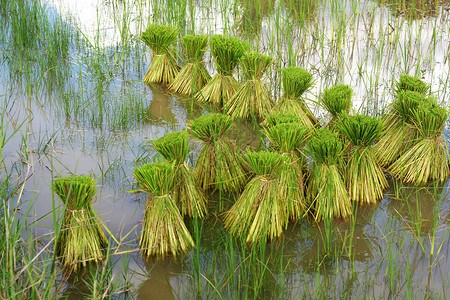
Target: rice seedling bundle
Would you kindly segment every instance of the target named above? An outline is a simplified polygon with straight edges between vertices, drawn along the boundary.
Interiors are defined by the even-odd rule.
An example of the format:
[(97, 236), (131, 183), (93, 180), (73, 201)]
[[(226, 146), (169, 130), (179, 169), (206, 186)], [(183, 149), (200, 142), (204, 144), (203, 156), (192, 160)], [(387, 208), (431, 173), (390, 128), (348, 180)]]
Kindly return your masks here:
[(240, 59), (250, 46), (247, 43), (234, 37), (226, 37), (222, 35), (213, 35), (210, 40), (210, 47), (216, 66), (217, 73), (195, 96), (198, 101), (209, 103), (214, 105), (223, 106), (228, 102), (235, 93), (239, 87), (238, 81), (233, 77), (233, 73)]
[(292, 66), (282, 70), (283, 78), (282, 80), (283, 84), (283, 96), (279, 99), (275, 110), (281, 112), (288, 113), (292, 113), (297, 115), (301, 124), (311, 127), (318, 123), (317, 119), (309, 109), (301, 96), (314, 84), (313, 77), (309, 72), (299, 67)]
[(108, 246), (108, 241), (101, 227), (101, 219), (96, 216), (92, 206), (92, 202), (97, 192), (95, 185), (96, 181), (93, 178), (80, 176), (55, 179), (52, 184), (52, 189), (65, 204), (66, 208), (64, 212), (61, 228), (55, 246), (55, 252), (62, 264), (68, 268), (69, 272), (76, 271), (80, 268), (86, 266), (88, 262), (98, 262), (102, 259), (103, 251)]
[(195, 180), (195, 176), (190, 166), (186, 163), (186, 158), (189, 152), (188, 135), (186, 131), (175, 132), (169, 133), (159, 139), (152, 141), (151, 144), (160, 155), (168, 162), (174, 164), (175, 171), (174, 179), (177, 184), (172, 192), (173, 198), (180, 209), (182, 216), (187, 215), (191, 217), (197, 216), (202, 217), (207, 213), (206, 205), (207, 201), (205, 196)]
[(283, 163), (283, 158), (281, 154), (275, 152), (265, 151), (253, 152), (247, 150), (245, 159), (253, 171), (255, 175), (246, 186), (244, 190), (234, 205), (225, 214), (225, 228), (229, 230), (232, 234), (245, 238), (247, 243), (264, 242), (268, 239), (270, 240), (281, 235), (282, 231), (286, 228), (289, 218), (285, 202), (279, 190), (279, 173)]
[(275, 112), (268, 116), (260, 125), (263, 126), (274, 126), (278, 124), (289, 123), (299, 123), (299, 117), (295, 114), (291, 112)]
[(431, 85), (423, 81), (419, 78), (408, 75), (404, 74), (400, 75), (399, 81), (395, 83), (395, 90), (398, 94), (399, 91), (412, 91), (417, 92), (425, 96), (430, 92), (431, 86)]
[(208, 35), (184, 35), (182, 39), (187, 59), (187, 64), (183, 67), (170, 84), (168, 88), (176, 93), (187, 95), (192, 95), (200, 90), (211, 78), (204, 65), (203, 58), (206, 51), (206, 47), (208, 43)]
[(338, 85), (332, 87), (328, 89), (325, 89), (321, 100), (321, 103), (324, 107), (331, 115), (331, 119), (329, 124), (332, 125), (333, 122), (338, 119), (341, 114), (347, 115), (349, 113), (352, 106), (352, 101), (351, 99), (353, 92), (350, 86), (342, 84)]
[(229, 116), (215, 112), (214, 114), (204, 115), (189, 122), (190, 133), (193, 137), (202, 141), (203, 145), (196, 162), (194, 172), (201, 188), (204, 190), (211, 189), (216, 189), (220, 191), (239, 191), (247, 181), (247, 174), (246, 169), (236, 153), (237, 147), (226, 135), (232, 125), (232, 120)]
[(334, 132), (327, 128), (319, 128), (315, 136), (311, 137), (309, 142), (305, 149), (305, 151), (314, 158), (312, 171), (307, 189), (307, 199), (312, 207), (314, 207), (314, 219), (318, 222), (324, 219), (330, 221), (333, 217), (342, 218), (346, 218), (351, 215), (351, 202), (345, 186), (342, 169), (343, 144), (340, 140), (337, 132)]
[(345, 180), (349, 195), (352, 200), (361, 204), (374, 204), (383, 197), (383, 191), (388, 185), (387, 181), (383, 173), (383, 171), (376, 158), (373, 147), (373, 143), (381, 135), (381, 124), (378, 118), (363, 115), (347, 116), (336, 124), (337, 129), (350, 141), (346, 151), (348, 156), (345, 175)]
[(176, 62), (175, 53), (171, 46), (179, 34), (180, 30), (171, 26), (161, 25), (151, 25), (142, 33), (141, 38), (144, 42), (151, 50), (153, 53), (151, 63), (143, 79), (146, 84), (155, 83), (159, 83), (170, 84), (177, 74), (180, 69)]
[(164, 257), (169, 254), (176, 256), (181, 253), (186, 253), (190, 247), (194, 246), (194, 242), (191, 235), (186, 227), (180, 212), (176, 205), (171, 193), (177, 184), (176, 180), (176, 173), (173, 165), (166, 163), (154, 163), (150, 164), (145, 164), (136, 168), (133, 174), (139, 186), (138, 190), (149, 194), (146, 204), (144, 215), (142, 231), (140, 238), (140, 246), (145, 256), (150, 256), (155, 255), (159, 257)]
[(416, 185), (422, 185), (430, 181), (443, 183), (448, 179), (449, 171), (446, 153), (446, 145), (442, 136), (445, 122), (449, 115), (448, 110), (430, 102), (423, 102), (414, 109), (411, 114), (414, 125), (417, 129), (418, 136), (417, 141), (394, 162), (389, 169), (392, 173), (404, 182)]
[(274, 60), (266, 55), (255, 52), (248, 52), (242, 56), (241, 61), (243, 73), (246, 81), (237, 91), (235, 95), (226, 103), (225, 108), (228, 114), (235, 118), (241, 118), (246, 119), (252, 116), (262, 118), (266, 118), (270, 113), (274, 107), (275, 103), (270, 92), (262, 80), (262, 77)]
[(309, 128), (296, 123), (282, 123), (277, 125), (269, 127), (263, 130), (264, 133), (270, 142), (270, 148), (278, 152), (283, 155), (284, 162), (280, 170), (280, 176), (279, 191), (280, 195), (285, 202), (288, 210), (289, 218), (294, 219), (298, 219), (306, 207), (306, 202), (304, 194), (305, 190), (305, 178), (303, 170), (306, 169), (305, 158), (302, 152), (302, 148), (309, 136)]

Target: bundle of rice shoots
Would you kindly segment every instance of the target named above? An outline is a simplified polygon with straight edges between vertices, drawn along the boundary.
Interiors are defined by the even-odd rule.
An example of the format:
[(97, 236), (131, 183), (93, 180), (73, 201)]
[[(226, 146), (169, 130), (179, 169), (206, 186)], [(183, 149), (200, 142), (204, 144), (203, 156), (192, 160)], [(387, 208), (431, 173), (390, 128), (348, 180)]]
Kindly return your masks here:
[(283, 163), (283, 158), (281, 154), (275, 152), (265, 151), (254, 152), (247, 150), (245, 159), (253, 171), (255, 175), (246, 186), (244, 190), (236, 202), (225, 214), (225, 228), (229, 230), (232, 234), (245, 238), (247, 243), (264, 242), (268, 239), (270, 240), (281, 235), (282, 231), (287, 227), (289, 217), (284, 199), (279, 190), (279, 173)]
[(263, 126), (267, 127), (274, 126), (278, 124), (289, 123), (300, 123), (299, 117), (295, 114), (292, 112), (275, 112), (268, 116), (260, 125)]
[(395, 83), (395, 89), (396, 93), (400, 92), (401, 91), (412, 91), (417, 92), (425, 96), (430, 92), (431, 86), (431, 85), (423, 81), (419, 78), (408, 75), (403, 74), (401, 75), (400, 76), (399, 81)]
[(296, 123), (283, 123), (265, 128), (263, 131), (270, 143), (270, 148), (283, 155), (284, 163), (281, 168), (280, 173), (279, 193), (286, 203), (290, 219), (298, 219), (306, 207), (306, 202), (304, 194), (305, 190), (305, 176), (303, 170), (307, 168), (304, 154), (302, 152), (302, 148), (309, 136), (309, 128)]
[(353, 92), (350, 86), (342, 84), (338, 85), (332, 87), (328, 89), (325, 89), (321, 100), (321, 103), (326, 110), (328, 111), (331, 116), (331, 119), (329, 123), (331, 125), (338, 119), (340, 115), (346, 115), (349, 113), (352, 106), (352, 101), (351, 99)]
[(345, 219), (351, 215), (351, 201), (346, 189), (343, 177), (342, 166), (343, 144), (339, 138), (338, 133), (334, 132), (327, 128), (319, 128), (315, 136), (311, 137), (309, 142), (305, 149), (305, 151), (314, 158), (312, 171), (307, 189), (307, 199), (311, 207), (314, 207), (314, 217), (317, 222), (324, 220), (331, 220), (335, 217)]
[(202, 217), (207, 213), (206, 205), (207, 201), (205, 195), (196, 182), (194, 173), (190, 166), (186, 163), (186, 158), (189, 152), (188, 135), (186, 131), (179, 131), (166, 134), (165, 136), (151, 142), (152, 145), (159, 154), (168, 162), (174, 164), (175, 172), (175, 181), (177, 184), (172, 192), (173, 198), (175, 202), (178, 206), (183, 216), (187, 215), (191, 217)]
[(302, 98), (302, 96), (308, 89), (314, 85), (313, 76), (305, 70), (299, 67), (292, 66), (282, 70), (283, 78), (282, 80), (283, 84), (283, 95), (278, 101), (275, 110), (284, 113), (292, 113), (297, 115), (301, 124), (305, 126), (312, 127), (318, 123), (317, 119), (309, 109)]
[(198, 155), (194, 171), (200, 186), (203, 190), (212, 189), (228, 192), (240, 190), (247, 181), (247, 174), (246, 169), (237, 154), (237, 147), (226, 135), (232, 125), (232, 118), (226, 115), (217, 113), (204, 115), (189, 122), (190, 133), (193, 137), (202, 141), (203, 145), (202, 149)]
[(231, 98), (235, 94), (239, 87), (238, 81), (233, 77), (233, 73), (240, 59), (250, 46), (247, 43), (234, 37), (226, 37), (222, 35), (213, 35), (210, 40), (210, 47), (216, 66), (217, 73), (195, 96), (198, 101), (208, 103), (219, 106), (224, 106)]
[(442, 136), (445, 122), (449, 114), (448, 110), (430, 102), (423, 102), (414, 109), (412, 113), (412, 120), (417, 130), (418, 137), (414, 144), (395, 161), (389, 169), (394, 175), (404, 182), (416, 185), (423, 185), (430, 181), (443, 183), (448, 179), (449, 173), (446, 144)]
[(187, 64), (183, 67), (170, 84), (168, 88), (176, 93), (187, 95), (192, 95), (202, 89), (211, 78), (204, 65), (203, 58), (206, 51), (206, 47), (208, 43), (208, 35), (184, 35), (182, 39), (187, 59)]
[(227, 114), (235, 118), (240, 118), (247, 119), (253, 116), (261, 118), (266, 118), (274, 108), (275, 103), (270, 92), (262, 80), (262, 77), (274, 60), (270, 57), (256, 52), (248, 52), (241, 57), (241, 61), (244, 77), (246, 78), (246, 82), (240, 87), (236, 93), (225, 106)]
[(92, 177), (78, 176), (55, 179), (52, 184), (52, 189), (65, 204), (66, 208), (64, 212), (61, 228), (55, 246), (55, 252), (62, 264), (67, 268), (69, 272), (76, 271), (80, 268), (86, 266), (88, 262), (98, 262), (102, 260), (104, 250), (108, 245), (108, 241), (101, 227), (101, 219), (95, 213), (92, 204), (92, 202), (97, 192), (95, 185), (96, 181)]
[(172, 196), (172, 192), (178, 182), (175, 181), (176, 177), (176, 173), (173, 164), (163, 163), (157, 163), (145, 164), (136, 168), (133, 174), (139, 186), (138, 190), (147, 193), (149, 196), (146, 202), (141, 236), (140, 237), (140, 246), (145, 257), (154, 255), (164, 258), (166, 255), (171, 254), (176, 257), (179, 253), (186, 253), (194, 244), (192, 237), (188, 230)]
[(161, 25), (151, 25), (142, 33), (141, 38), (148, 47), (150, 48), (153, 53), (151, 63), (143, 79), (146, 84), (155, 83), (159, 83), (170, 84), (177, 74), (180, 69), (176, 62), (176, 57), (175, 52), (171, 46), (179, 34), (180, 30), (171, 26)]
[(378, 118), (362, 115), (356, 115), (346, 117), (336, 124), (337, 129), (349, 140), (349, 145), (347, 148), (347, 163), (346, 167), (345, 180), (351, 200), (361, 204), (374, 204), (379, 200), (383, 198), (383, 191), (388, 185), (387, 181), (379, 164), (376, 158), (373, 147), (373, 143), (381, 135), (381, 124)]

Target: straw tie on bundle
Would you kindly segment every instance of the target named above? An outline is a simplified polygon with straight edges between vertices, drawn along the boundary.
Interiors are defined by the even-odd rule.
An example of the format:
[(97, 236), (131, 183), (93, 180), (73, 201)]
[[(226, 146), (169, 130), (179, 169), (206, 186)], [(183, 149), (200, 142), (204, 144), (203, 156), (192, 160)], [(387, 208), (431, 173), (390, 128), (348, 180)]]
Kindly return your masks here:
[(305, 176), (303, 171), (306, 167), (305, 155), (301, 152), (304, 144), (309, 136), (309, 128), (296, 123), (282, 123), (277, 125), (269, 127), (263, 130), (264, 133), (270, 142), (270, 148), (282, 154), (284, 162), (280, 169), (279, 190), (280, 196), (286, 203), (290, 219), (298, 219), (306, 209), (306, 202), (304, 194), (305, 190)]
[(347, 148), (347, 163), (346, 167), (345, 180), (349, 193), (351, 199), (360, 204), (368, 204), (375, 203), (383, 197), (383, 190), (387, 188), (388, 184), (381, 167), (376, 159), (373, 147), (373, 142), (381, 135), (381, 124), (378, 118), (362, 115), (355, 116), (347, 116), (335, 124), (337, 128), (349, 142)]
[(204, 65), (203, 58), (206, 51), (206, 47), (208, 43), (208, 36), (204, 35), (186, 35), (182, 37), (184, 49), (186, 54), (187, 62), (177, 75), (168, 88), (176, 93), (187, 95), (192, 95), (200, 90), (211, 78)]
[(76, 271), (81, 267), (85, 267), (88, 262), (97, 262), (101, 261), (104, 249), (109, 245), (101, 226), (101, 219), (96, 215), (92, 206), (92, 202), (97, 192), (95, 185), (96, 181), (93, 178), (81, 176), (75, 177), (67, 177), (54, 180), (52, 184), (52, 189), (66, 205), (63, 217), (62, 225), (55, 246), (55, 251), (61, 262), (70, 272)]
[(282, 70), (283, 80), (283, 95), (278, 101), (275, 110), (276, 111), (284, 113), (292, 113), (298, 116), (300, 124), (311, 127), (318, 123), (317, 119), (309, 109), (302, 98), (302, 96), (308, 89), (314, 85), (313, 77), (309, 72), (299, 67), (292, 66)]
[(342, 84), (331, 87), (330, 89), (325, 89), (321, 100), (321, 103), (331, 116), (331, 119), (328, 124), (332, 130), (333, 128), (333, 123), (338, 120), (340, 115), (348, 115), (352, 106), (352, 101), (351, 99), (353, 92), (350, 86)]
[(307, 190), (307, 198), (311, 206), (314, 207), (314, 219), (318, 222), (324, 219), (331, 220), (335, 217), (344, 219), (351, 215), (351, 202), (346, 189), (342, 174), (342, 166), (343, 145), (338, 136), (338, 132), (333, 132), (327, 128), (322, 128), (317, 131), (317, 135), (311, 137), (309, 144), (305, 147), (305, 151), (314, 158), (312, 172)]
[(219, 106), (224, 106), (228, 102), (238, 89), (239, 84), (233, 76), (233, 73), (240, 59), (247, 49), (250, 46), (245, 42), (233, 37), (225, 37), (221, 35), (214, 35), (210, 40), (210, 47), (216, 66), (217, 73), (195, 96), (198, 101)]
[(281, 235), (282, 231), (287, 227), (289, 217), (286, 205), (282, 194), (279, 190), (280, 179), (279, 173), (283, 163), (283, 159), (282, 155), (275, 152), (263, 151), (258, 152), (246, 151), (245, 159), (255, 174), (255, 175), (246, 186), (244, 190), (236, 202), (225, 215), (225, 227), (233, 234), (241, 237), (245, 237), (247, 243), (264, 242), (268, 239), (270, 240)]
[(226, 134), (230, 129), (232, 122), (231, 117), (217, 113), (204, 115), (189, 122), (188, 125), (190, 129), (189, 133), (195, 138), (201, 140), (203, 144), (202, 150), (200, 152), (195, 165), (194, 172), (200, 185), (203, 190), (214, 189), (227, 192), (240, 190), (247, 181), (247, 172), (244, 166), (241, 162), (236, 152), (237, 148), (235, 144), (227, 138)]
[(262, 80), (262, 77), (274, 60), (270, 57), (256, 52), (250, 52), (243, 55), (241, 62), (244, 75), (247, 81), (240, 87), (236, 93), (225, 106), (227, 114), (235, 118), (240, 118), (247, 119), (253, 116), (261, 118), (266, 118), (272, 110), (275, 104), (271, 94)]
[(153, 54), (151, 63), (143, 79), (146, 84), (155, 83), (161, 83), (168, 84), (172, 82), (179, 70), (179, 67), (176, 62), (175, 53), (171, 46), (176, 39), (180, 32), (178, 28), (162, 25), (151, 25), (142, 33), (141, 38), (144, 42), (151, 50)]
[(193, 171), (185, 161), (189, 152), (188, 135), (186, 131), (181, 131), (169, 133), (157, 140), (151, 141), (151, 144), (160, 155), (168, 162), (174, 164), (175, 172), (174, 179), (177, 184), (172, 192), (173, 198), (177, 204), (183, 216), (187, 215), (191, 217), (203, 217), (206, 213), (206, 205), (207, 201), (205, 196), (195, 180), (195, 176)]
[(175, 173), (173, 165), (166, 163), (153, 163), (151, 164), (146, 164), (136, 168), (133, 174), (140, 188), (136, 190), (149, 194), (146, 204), (144, 215), (142, 231), (140, 239), (140, 246), (145, 256), (155, 255), (159, 257), (164, 257), (169, 254), (176, 256), (181, 253), (186, 253), (194, 244), (192, 237), (187, 228), (171, 194), (177, 182), (175, 182)]

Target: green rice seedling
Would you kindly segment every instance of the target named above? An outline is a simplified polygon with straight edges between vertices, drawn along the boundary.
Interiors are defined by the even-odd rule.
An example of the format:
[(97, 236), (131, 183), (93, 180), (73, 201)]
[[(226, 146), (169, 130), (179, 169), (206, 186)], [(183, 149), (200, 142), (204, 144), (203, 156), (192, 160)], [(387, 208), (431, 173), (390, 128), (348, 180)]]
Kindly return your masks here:
[(192, 95), (200, 90), (211, 78), (204, 65), (203, 58), (208, 42), (208, 35), (186, 35), (182, 37), (184, 49), (186, 54), (187, 62), (185, 66), (180, 71), (168, 87), (173, 92), (186, 95)]
[(331, 120), (329, 122), (330, 125), (339, 118), (339, 115), (344, 114), (344, 115), (349, 113), (352, 105), (352, 101), (351, 99), (353, 92), (350, 86), (342, 84), (338, 85), (332, 87), (328, 89), (325, 89), (321, 100), (320, 101), (324, 108), (328, 111), (331, 116)]
[(397, 93), (401, 91), (413, 91), (421, 94), (425, 96), (429, 94), (431, 87), (431, 85), (423, 81), (419, 78), (412, 76), (404, 74), (400, 75), (399, 81), (395, 83), (395, 92)]
[(275, 110), (284, 113), (292, 113), (298, 116), (300, 123), (306, 126), (311, 127), (318, 123), (317, 119), (309, 109), (301, 96), (310, 88), (314, 85), (313, 76), (305, 70), (299, 67), (292, 66), (282, 70), (283, 78), (283, 95), (278, 101)]
[(275, 112), (268, 116), (260, 125), (265, 127), (268, 126), (274, 126), (279, 124), (288, 123), (300, 123), (299, 121), (299, 117), (295, 114), (292, 112)]
[(314, 218), (318, 223), (322, 220), (332, 220), (334, 217), (346, 219), (351, 215), (351, 201), (346, 189), (342, 170), (343, 144), (339, 138), (338, 133), (334, 132), (327, 128), (321, 128), (317, 130), (317, 135), (311, 137), (309, 142), (305, 149), (305, 151), (314, 158), (312, 171), (307, 189), (307, 199), (314, 210)]
[(304, 171), (306, 168), (305, 156), (302, 152), (302, 148), (309, 136), (309, 128), (296, 123), (282, 123), (280, 124), (263, 129), (263, 132), (267, 137), (270, 143), (270, 148), (282, 154), (284, 159), (284, 163), (280, 170), (280, 174), (279, 193), (286, 203), (290, 219), (298, 219), (306, 208), (306, 202), (304, 194), (305, 190), (305, 176)]
[(264, 151), (254, 152), (247, 150), (245, 159), (253, 171), (255, 175), (246, 186), (244, 190), (234, 205), (225, 214), (225, 227), (233, 234), (241, 237), (245, 237), (247, 243), (252, 243), (269, 240), (278, 237), (287, 226), (289, 218), (286, 205), (283, 197), (279, 190), (280, 179), (279, 174), (283, 164), (283, 156), (279, 153), (268, 151)]
[(167, 134), (161, 138), (150, 142), (151, 144), (162, 157), (170, 163), (174, 163), (175, 173), (175, 182), (178, 183), (172, 192), (173, 197), (179, 208), (183, 216), (187, 215), (191, 217), (202, 217), (207, 213), (206, 205), (207, 201), (205, 196), (195, 180), (195, 176), (191, 167), (187, 164), (186, 159), (189, 152), (188, 137), (188, 133), (185, 131), (180, 131)]
[(270, 57), (256, 52), (247, 52), (241, 59), (242, 68), (246, 82), (239, 88), (234, 96), (225, 105), (225, 109), (229, 115), (235, 118), (240, 118), (247, 119), (253, 116), (261, 118), (266, 118), (271, 112), (275, 105), (273, 98), (267, 87), (262, 80), (262, 77), (274, 60)]
[(140, 246), (145, 257), (155, 255), (163, 258), (170, 253), (175, 257), (181, 253), (186, 253), (194, 244), (192, 237), (188, 230), (172, 196), (172, 192), (176, 185), (176, 173), (173, 165), (166, 163), (150, 163), (136, 168), (133, 174), (139, 186), (138, 190), (149, 194), (146, 204), (144, 215), (142, 231), (140, 238)]
[(193, 137), (202, 141), (203, 146), (198, 156), (194, 170), (197, 179), (200, 185), (203, 190), (212, 189), (216, 189), (220, 191), (239, 191), (247, 181), (247, 172), (245, 167), (237, 155), (236, 151), (237, 147), (226, 135), (232, 125), (232, 121), (231, 117), (217, 113), (205, 115), (188, 122), (189, 132)]
[(144, 42), (151, 50), (153, 53), (151, 63), (143, 79), (146, 84), (155, 83), (160, 83), (169, 84), (173, 81), (179, 70), (179, 67), (176, 62), (175, 53), (171, 46), (179, 34), (180, 30), (171, 26), (161, 25), (151, 25), (142, 33), (141, 38)]
[(226, 37), (222, 35), (213, 35), (210, 40), (210, 47), (216, 66), (217, 73), (195, 96), (198, 101), (219, 106), (224, 106), (233, 96), (239, 88), (239, 82), (233, 77), (233, 73), (238, 64), (239, 61), (249, 47), (248, 43), (233, 37)]
[(65, 204), (65, 208), (60, 232), (56, 240), (55, 248), (55, 252), (61, 262), (67, 269), (69, 273), (87, 265), (88, 262), (98, 262), (102, 260), (103, 253), (108, 244), (108, 241), (101, 227), (101, 219), (96, 215), (92, 206), (92, 202), (97, 192), (95, 185), (96, 181), (92, 177), (76, 176), (55, 179), (52, 184), (52, 189)]
[(336, 124), (337, 129), (342, 133), (349, 142), (347, 149), (347, 160), (345, 176), (345, 180), (349, 195), (352, 200), (360, 204), (374, 204), (379, 200), (383, 198), (383, 191), (388, 185), (387, 181), (383, 173), (383, 171), (376, 158), (373, 147), (373, 143), (381, 135), (381, 124), (378, 118), (362, 115), (356, 115), (346, 117)]
[(430, 102), (421, 102), (411, 113), (411, 118), (413, 123), (417, 130), (418, 137), (414, 144), (406, 151), (393, 163), (389, 169), (394, 175), (404, 182), (416, 185), (423, 185), (430, 181), (438, 182), (442, 184), (448, 179), (449, 173), (446, 146), (442, 136), (445, 122), (449, 114), (448, 110)]

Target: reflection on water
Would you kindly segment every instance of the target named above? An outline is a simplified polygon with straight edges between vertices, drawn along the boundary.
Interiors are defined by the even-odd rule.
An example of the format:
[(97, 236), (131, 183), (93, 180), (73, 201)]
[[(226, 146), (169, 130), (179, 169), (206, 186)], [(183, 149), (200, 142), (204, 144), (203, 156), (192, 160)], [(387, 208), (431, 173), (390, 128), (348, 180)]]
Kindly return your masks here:
[(382, 1), (390, 10), (394, 15), (407, 17), (409, 19), (418, 19), (426, 17), (436, 17), (440, 13), (442, 9), (447, 9), (450, 5), (450, 0), (386, 0)]
[(149, 84), (148, 86), (152, 93), (152, 99), (147, 109), (149, 113), (149, 118), (148, 122), (152, 125), (161, 126), (169, 124), (172, 125), (176, 125), (177, 121), (172, 111), (171, 104), (172, 98), (168, 91), (163, 85), (157, 84)]
[(291, 17), (300, 24), (302, 24), (307, 21), (312, 21), (315, 15), (316, 10), (318, 6), (318, 0), (284, 0), (285, 5), (288, 10)]
[(238, 31), (243, 37), (254, 38), (260, 35), (262, 26), (263, 19), (268, 16), (272, 14), (275, 8), (275, 0), (240, 0), (239, 2), (242, 12), (241, 19), (237, 22)]

